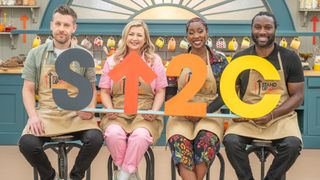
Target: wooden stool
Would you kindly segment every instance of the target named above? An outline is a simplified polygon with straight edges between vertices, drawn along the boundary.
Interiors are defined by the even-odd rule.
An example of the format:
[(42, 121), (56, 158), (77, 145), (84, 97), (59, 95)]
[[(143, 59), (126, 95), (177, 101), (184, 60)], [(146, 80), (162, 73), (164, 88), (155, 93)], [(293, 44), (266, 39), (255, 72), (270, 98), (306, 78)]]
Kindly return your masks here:
[[(144, 155), (146, 162), (146, 179), (149, 180), (154, 180), (155, 172), (154, 174), (155, 169), (154, 154), (150, 146), (145, 153)], [(111, 156), (111, 154), (108, 159), (108, 180), (113, 180), (113, 170), (117, 170), (117, 165), (116, 167), (113, 163), (113, 160)]]
[[(225, 170), (225, 163), (223, 158), (221, 154), (220, 153), (219, 151), (216, 155), (218, 157), (220, 164), (220, 173), (219, 180), (224, 180)], [(174, 162), (172, 158), (171, 159), (171, 180), (176, 180), (176, 170)], [(206, 174), (206, 180), (210, 180), (210, 168), (212, 164), (211, 163)]]
[[(261, 164), (260, 169), (260, 174), (261, 180), (263, 180), (265, 175), (265, 164), (266, 160), (271, 153), (274, 157), (277, 155), (277, 152), (275, 148), (273, 147), (272, 142), (273, 141), (261, 140), (253, 140), (250, 147), (247, 149), (247, 153), (249, 154), (253, 152), (258, 158), (259, 159)], [(282, 180), (285, 180), (285, 174), (282, 178)]]
[[(52, 137), (50, 141), (44, 144), (43, 148), (45, 152), (45, 150), (50, 149), (54, 151), (58, 156), (58, 170), (59, 178), (62, 179), (67, 180), (68, 178), (68, 160), (67, 155), (71, 150), (74, 146), (80, 149), (82, 146), (81, 144), (77, 143), (73, 136), (58, 136), (56, 137)], [(38, 180), (38, 172), (36, 168), (33, 168), (34, 174), (34, 180)], [(90, 167), (89, 167), (86, 172), (86, 180), (90, 180)]]

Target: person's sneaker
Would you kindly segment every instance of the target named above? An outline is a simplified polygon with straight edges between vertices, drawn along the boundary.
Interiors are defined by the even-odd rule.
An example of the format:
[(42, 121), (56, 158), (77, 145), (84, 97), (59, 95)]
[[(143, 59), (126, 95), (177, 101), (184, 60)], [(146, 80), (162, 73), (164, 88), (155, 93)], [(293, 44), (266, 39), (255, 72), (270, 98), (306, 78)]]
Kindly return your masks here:
[(131, 174), (129, 178), (129, 180), (141, 180), (139, 176), (138, 171), (136, 172)]
[(113, 178), (111, 179), (115, 180), (118, 180), (119, 175), (120, 171), (118, 170), (114, 170), (113, 174)]
[(55, 180), (64, 180), (60, 178), (59, 175), (56, 175), (54, 179)]

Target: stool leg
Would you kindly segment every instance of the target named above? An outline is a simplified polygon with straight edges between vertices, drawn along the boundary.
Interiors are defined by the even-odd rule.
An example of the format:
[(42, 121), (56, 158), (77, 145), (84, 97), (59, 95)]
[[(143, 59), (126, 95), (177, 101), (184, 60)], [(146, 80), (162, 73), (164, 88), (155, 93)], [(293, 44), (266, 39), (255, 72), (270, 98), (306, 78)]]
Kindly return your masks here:
[(171, 158), (171, 180), (176, 180), (176, 170), (173, 158)]
[(225, 163), (223, 158), (221, 154), (219, 153), (218, 152), (216, 156), (218, 157), (218, 158), (220, 162), (220, 175), (219, 180), (224, 180), (225, 170)]
[(150, 177), (151, 169), (150, 170), (151, 166), (150, 168), (151, 164), (150, 160), (151, 162), (149, 155), (147, 151), (144, 155), (145, 156), (146, 164), (146, 179), (150, 180), (148, 179), (152, 178)]
[(86, 172), (86, 180), (90, 180), (91, 174), (91, 168), (90, 165)]
[(261, 180), (265, 179), (264, 178), (265, 163), (265, 150), (263, 146), (261, 149), (260, 155), (261, 167)]
[(149, 146), (149, 152), (151, 163), (150, 176), (151, 180), (154, 180), (155, 172), (155, 165), (154, 154), (151, 148)]
[(34, 180), (38, 180), (38, 172), (36, 168), (33, 168), (34, 178)]
[(286, 174), (284, 174), (281, 179), (282, 180), (286, 180)]
[(206, 180), (210, 180), (210, 170), (211, 164), (210, 164), (207, 170), (206, 176)]
[(108, 159), (108, 166), (107, 164), (108, 172), (108, 180), (113, 180), (112, 167), (112, 159), (111, 154)]
[(68, 165), (67, 152), (66, 147), (64, 143), (60, 143), (62, 144), (59, 144), (59, 150), (58, 148), (59, 153), (58, 156), (58, 161), (59, 177), (62, 179), (67, 179), (68, 177)]

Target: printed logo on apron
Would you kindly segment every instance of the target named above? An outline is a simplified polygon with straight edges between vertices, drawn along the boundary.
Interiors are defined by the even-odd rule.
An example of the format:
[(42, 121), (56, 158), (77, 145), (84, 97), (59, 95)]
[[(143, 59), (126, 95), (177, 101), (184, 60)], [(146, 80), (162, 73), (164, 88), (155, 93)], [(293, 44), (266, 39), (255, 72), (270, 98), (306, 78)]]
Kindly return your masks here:
[(56, 72), (52, 71), (49, 71), (45, 76), (46, 88), (52, 89), (54, 88), (58, 88), (60, 89), (65, 88), (67, 87), (66, 82), (59, 77)]
[(273, 81), (264, 81), (260, 79), (259, 79), (254, 83), (253, 87), (254, 85), (253, 89), (254, 88), (258, 96), (259, 95), (263, 95), (267, 94), (276, 93), (280, 91), (280, 89), (278, 83), (279, 82)]
[[(66, 89), (70, 88), (71, 85), (59, 77), (55, 70), (56, 69), (49, 69), (44, 76), (45, 80), (45, 87), (49, 89)], [(71, 67), (72, 70), (75, 71), (75, 66), (74, 63)]]

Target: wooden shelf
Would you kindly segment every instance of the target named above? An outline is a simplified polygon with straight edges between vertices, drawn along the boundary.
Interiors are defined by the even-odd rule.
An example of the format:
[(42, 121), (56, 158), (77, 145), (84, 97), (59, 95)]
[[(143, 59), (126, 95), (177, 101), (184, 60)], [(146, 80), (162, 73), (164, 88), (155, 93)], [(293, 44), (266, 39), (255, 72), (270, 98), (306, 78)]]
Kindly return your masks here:
[(0, 8), (1, 9), (30, 9), (31, 13), (31, 18), (33, 23), (36, 23), (35, 13), (35, 9), (39, 9), (41, 7), (39, 6), (5, 6), (1, 5)]
[[(75, 33), (75, 35), (112, 35), (116, 36), (117, 35), (121, 35), (120, 31), (99, 30), (84, 30), (78, 29)], [(320, 32), (306, 32), (286, 31), (277, 31), (276, 34), (277, 37), (287, 37), (306, 36), (320, 36)], [(251, 32), (250, 31), (242, 32), (237, 31), (229, 32), (223, 32), (217, 31), (210, 34), (209, 34), (211, 38), (212, 36), (219, 37), (221, 36), (226, 37), (232, 37), (236, 36), (238, 37), (251, 36)], [(38, 30), (14, 30), (13, 29), (12, 34), (30, 34), (47, 35), (51, 35), (51, 30), (49, 29), (40, 29)], [(174, 32), (168, 34), (168, 32), (151, 32), (151, 36), (184, 36), (185, 34), (186, 33)]]
[(14, 8), (40, 8), (40, 6), (17, 6), (19, 5), (10, 6), (0, 5), (0, 8), (9, 8), (7, 9), (11, 8), (9, 9)]
[(304, 13), (304, 11), (311, 12), (320, 12), (320, 8), (314, 9), (310, 9), (302, 8), (300, 9), (299, 10), (299, 11), (303, 11)]
[(312, 9), (300, 8), (299, 10), (300, 12), (304, 12), (304, 21), (303, 19), (304, 23), (303, 21), (303, 27), (306, 27), (307, 23), (307, 19), (309, 11), (310, 12), (320, 12), (320, 9)]

